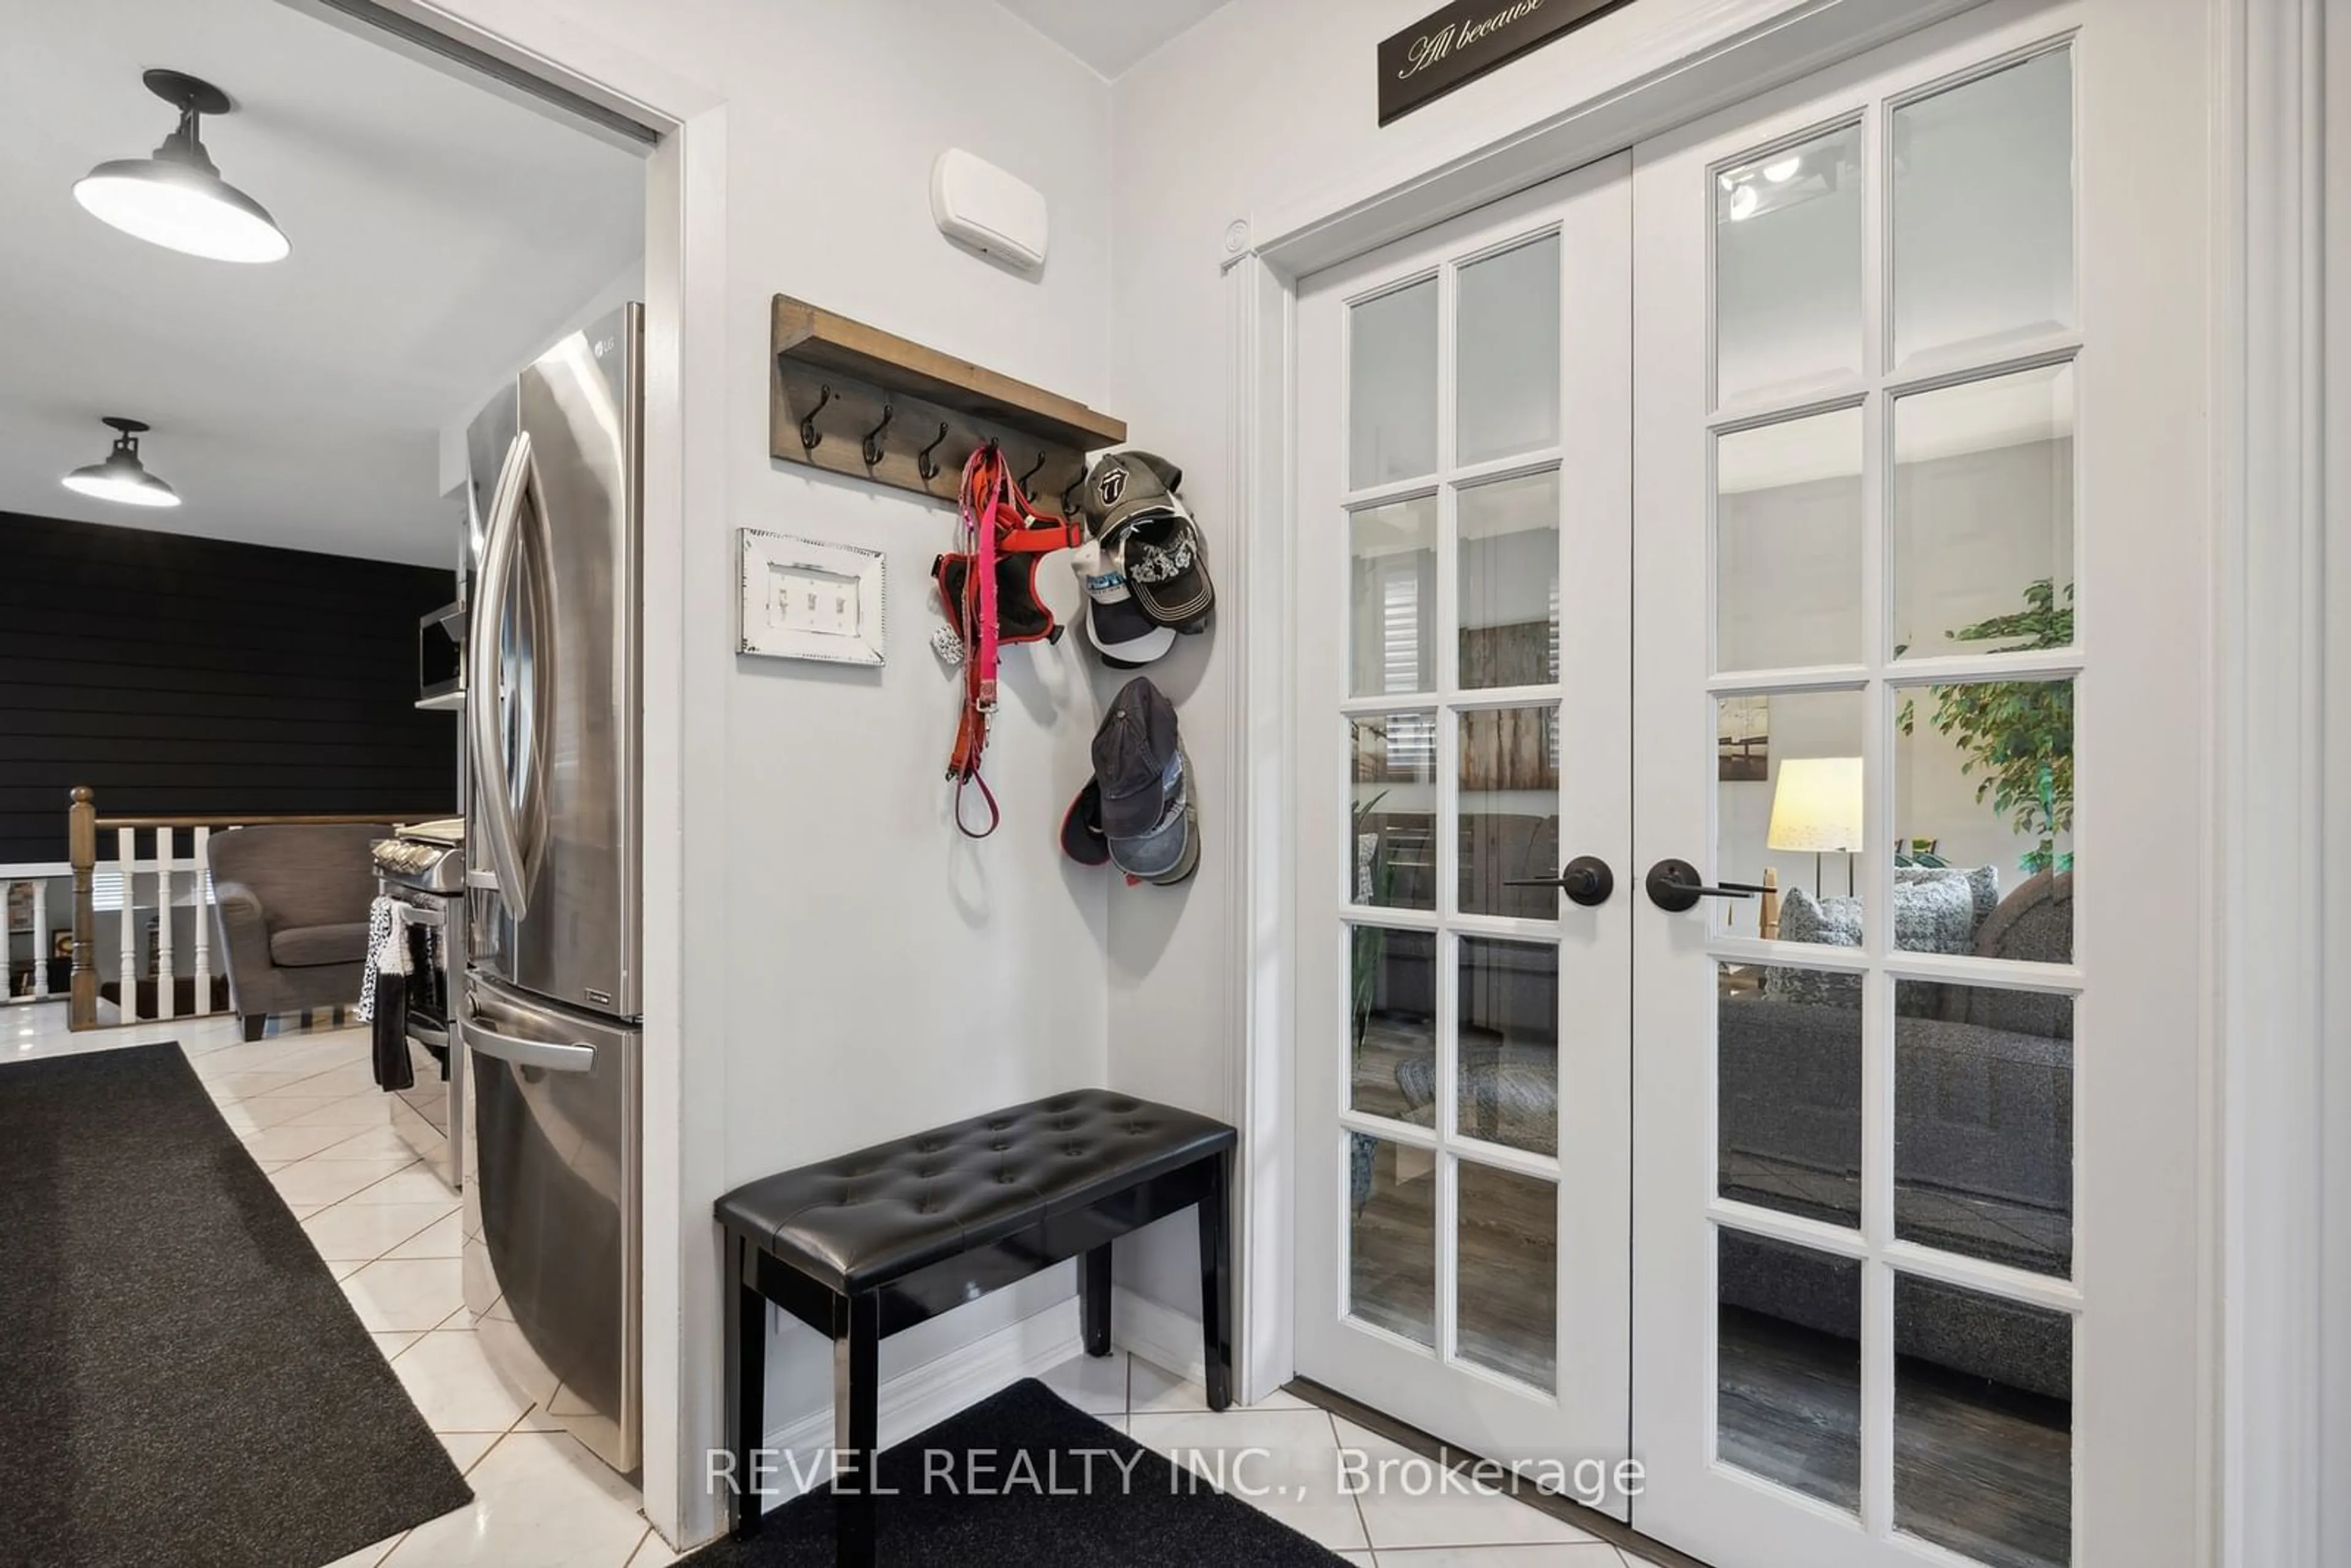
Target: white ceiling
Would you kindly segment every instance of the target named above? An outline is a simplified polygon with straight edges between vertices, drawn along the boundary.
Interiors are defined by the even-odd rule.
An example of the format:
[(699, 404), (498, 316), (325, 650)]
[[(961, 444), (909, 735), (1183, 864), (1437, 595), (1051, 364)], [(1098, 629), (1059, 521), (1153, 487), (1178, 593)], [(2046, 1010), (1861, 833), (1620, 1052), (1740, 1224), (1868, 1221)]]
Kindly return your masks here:
[[(380, 559), (452, 564), (456, 513), (439, 497), (439, 434), (641, 262), (643, 166), (636, 155), (271, 0), (78, 0), (10, 7), (0, 75), (0, 508)], [(141, 70), (160, 65), (199, 75), (228, 91), (238, 111), (204, 123), (204, 139), (223, 176), (268, 208), (293, 244), (287, 261), (248, 267), (190, 257), (131, 239), (82, 213), (69, 188), (95, 162), (146, 155), (172, 126), (172, 110), (140, 85)], [(60, 475), (104, 455), (108, 413), (148, 420), (143, 458), (184, 497), (172, 511), (131, 510), (65, 491)]]
[(1107, 78), (1113, 78), (1222, 6), (1228, 0), (999, 0), (1000, 4)]

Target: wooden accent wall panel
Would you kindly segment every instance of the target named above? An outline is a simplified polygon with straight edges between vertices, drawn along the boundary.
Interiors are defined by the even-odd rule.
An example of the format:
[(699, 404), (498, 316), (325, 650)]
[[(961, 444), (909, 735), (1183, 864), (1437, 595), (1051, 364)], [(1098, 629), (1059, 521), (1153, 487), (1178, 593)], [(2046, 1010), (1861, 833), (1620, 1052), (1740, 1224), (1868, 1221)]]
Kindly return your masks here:
[(452, 571), (0, 512), (8, 567), (0, 576), (0, 863), (65, 862), (69, 788), (88, 783), (107, 814), (330, 813), (414, 812), (423, 804), (454, 801), (455, 716), (415, 711), (417, 617), (455, 597)]

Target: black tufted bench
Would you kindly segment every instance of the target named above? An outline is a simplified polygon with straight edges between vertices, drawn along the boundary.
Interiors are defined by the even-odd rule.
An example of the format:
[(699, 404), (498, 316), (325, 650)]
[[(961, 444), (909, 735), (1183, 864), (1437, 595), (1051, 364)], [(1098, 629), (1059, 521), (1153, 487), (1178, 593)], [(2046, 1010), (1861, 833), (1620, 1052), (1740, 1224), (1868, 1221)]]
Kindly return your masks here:
[(837, 1561), (862, 1568), (875, 1561), (873, 1498), (861, 1484), (878, 1449), (878, 1344), (883, 1338), (1069, 1258), (1081, 1258), (1083, 1343), (1089, 1355), (1109, 1354), (1113, 1239), (1187, 1207), (1197, 1205), (1207, 1399), (1215, 1410), (1230, 1405), (1231, 1318), (1228, 1202), (1234, 1129), (1212, 1119), (1103, 1090), (1084, 1090), (1031, 1102), (756, 1181), (725, 1195), (714, 1207), (725, 1233), (727, 1431), (734, 1448), (733, 1531), (741, 1539), (757, 1531), (760, 1511), (750, 1483), (753, 1453), (764, 1445), (765, 1340), (763, 1301), (772, 1301), (834, 1341)]

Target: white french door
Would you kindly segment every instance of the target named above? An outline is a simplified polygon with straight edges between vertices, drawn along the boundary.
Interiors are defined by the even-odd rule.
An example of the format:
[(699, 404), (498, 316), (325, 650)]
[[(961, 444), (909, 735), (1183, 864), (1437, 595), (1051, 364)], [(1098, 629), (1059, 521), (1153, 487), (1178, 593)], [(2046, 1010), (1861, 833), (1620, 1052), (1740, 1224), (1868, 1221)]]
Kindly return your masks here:
[[(1300, 771), (1296, 1337), (1299, 1371), (1474, 1452), (1506, 1460), (1631, 1456), (1641, 1479), (1605, 1506), (1646, 1533), (1726, 1568), (1875, 1568), (1921, 1563), (2137, 1568), (2199, 1556), (2199, 841), (2203, 610), (2201, 79), (2190, 0), (1999, 1), (1309, 280), (1300, 287), (1294, 761)], [(1571, 870), (1585, 855), (1609, 869), (1608, 895)]]
[(1629, 159), (1618, 156), (1322, 276), (1302, 299), (1299, 321), (1303, 406), (1326, 412), (1300, 434), (1301, 507), (1297, 763), (1317, 824), (1295, 846), (1308, 920), (1300, 949), (1301, 1050), (1296, 1335), (1300, 1370), (1489, 1458), (1561, 1464), (1623, 1453), (1627, 1423), (1630, 1137), (1629, 903), (1622, 894), (1591, 905), (1564, 895), (1557, 877), (1578, 856), (1622, 871), (1629, 847), (1630, 645)]
[(1706, 1560), (1802, 1568), (1964, 1559), (2017, 1568), (2190, 1562), (2195, 1531), (2197, 1064), (2194, 874), (2195, 749), (2148, 742), (2201, 683), (2194, 632), (2168, 608), (2197, 584), (2201, 496), (2147, 494), (2149, 445), (2199, 431), (2195, 377), (2147, 372), (2149, 338), (2192, 363), (2201, 298), (2163, 288), (2150, 255), (2204, 244), (2192, 165), (2164, 201), (2144, 172), (2201, 89), (2133, 61), (2193, 9), (2003, 5), (1978, 12), (1635, 151), (1635, 863), (1687, 860), (1712, 884), (1777, 883), (1775, 930), (1758, 898), (1641, 909), (1635, 926), (1636, 1078), (1635, 1448), (1647, 1472), (1635, 1525)]

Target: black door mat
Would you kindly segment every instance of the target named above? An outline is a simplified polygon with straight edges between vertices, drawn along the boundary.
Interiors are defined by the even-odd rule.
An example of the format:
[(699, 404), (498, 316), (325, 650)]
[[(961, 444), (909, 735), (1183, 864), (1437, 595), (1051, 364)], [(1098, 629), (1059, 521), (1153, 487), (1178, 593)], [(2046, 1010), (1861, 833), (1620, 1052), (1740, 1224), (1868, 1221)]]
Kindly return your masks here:
[[(883, 1568), (971, 1568), (1008, 1563), (1022, 1568), (1333, 1568), (1344, 1560), (1237, 1498), (1225, 1496), (1123, 1435), (1067, 1404), (1037, 1381), (1027, 1379), (885, 1451), (880, 1461), (877, 1495), (878, 1560)], [(682, 1560), (678, 1568), (832, 1568), (833, 1500), (820, 1488), (767, 1513), (759, 1534), (746, 1543), (724, 1539)], [(967, 1482), (980, 1477), (979, 1496)]]
[(170, 1042), (0, 1066), (0, 1562), (57, 1568), (315, 1568), (469, 1502), (472, 1492), (392, 1371), (285, 1203), (223, 1118), (177, 1045)]

